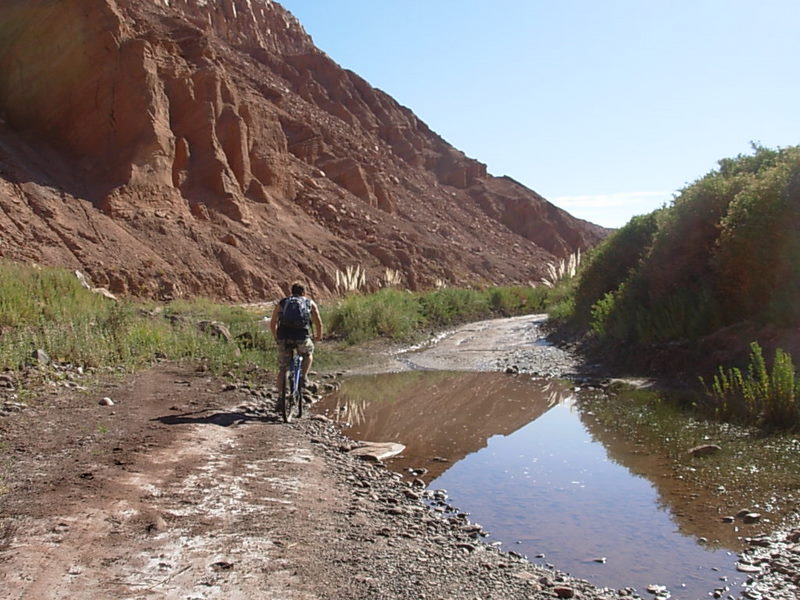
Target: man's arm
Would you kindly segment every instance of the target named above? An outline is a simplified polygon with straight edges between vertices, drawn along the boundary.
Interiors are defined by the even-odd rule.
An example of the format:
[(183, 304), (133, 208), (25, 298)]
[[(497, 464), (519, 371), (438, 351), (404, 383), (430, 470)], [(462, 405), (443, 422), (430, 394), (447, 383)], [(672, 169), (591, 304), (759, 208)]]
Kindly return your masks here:
[(319, 342), (323, 336), (323, 325), (319, 311), (316, 303), (312, 303), (311, 310), (311, 317), (313, 325), (314, 335), (314, 339)]
[(270, 321), (270, 330), (273, 336), (273, 338), (277, 340), (277, 330), (279, 325), (280, 313), (280, 304), (276, 302)]

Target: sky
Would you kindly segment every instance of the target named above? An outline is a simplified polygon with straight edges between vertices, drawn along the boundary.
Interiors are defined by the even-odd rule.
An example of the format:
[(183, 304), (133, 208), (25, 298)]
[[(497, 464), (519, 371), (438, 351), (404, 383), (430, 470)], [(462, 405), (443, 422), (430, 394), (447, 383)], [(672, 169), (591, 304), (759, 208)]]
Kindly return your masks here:
[(644, 214), (671, 202), (681, 189), (717, 167), (718, 159), (751, 153), (751, 142), (776, 148), (800, 144), (800, 0), (280, 0), (301, 22), (318, 47), (344, 68), (350, 69), (403, 104), (452, 145), (485, 164), (492, 175), (508, 175), (579, 218), (610, 227), (621, 227), (635, 214)]

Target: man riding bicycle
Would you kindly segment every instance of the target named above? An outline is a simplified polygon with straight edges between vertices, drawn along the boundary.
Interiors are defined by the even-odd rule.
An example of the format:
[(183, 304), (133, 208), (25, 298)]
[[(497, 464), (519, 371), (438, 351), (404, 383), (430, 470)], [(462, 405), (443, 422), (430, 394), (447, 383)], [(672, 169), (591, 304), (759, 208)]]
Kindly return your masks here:
[(307, 375), (313, 360), (314, 345), (311, 339), (311, 327), (313, 326), (314, 340), (321, 341), (323, 333), (323, 326), (318, 307), (314, 301), (305, 296), (305, 287), (302, 283), (296, 282), (291, 285), (291, 296), (284, 298), (277, 303), (273, 311), (270, 322), (270, 330), (277, 343), (279, 372), (277, 378), (277, 385), (279, 398), (284, 398), (285, 374), (290, 362), (294, 349), (303, 358), (301, 370), (301, 389), (305, 386)]

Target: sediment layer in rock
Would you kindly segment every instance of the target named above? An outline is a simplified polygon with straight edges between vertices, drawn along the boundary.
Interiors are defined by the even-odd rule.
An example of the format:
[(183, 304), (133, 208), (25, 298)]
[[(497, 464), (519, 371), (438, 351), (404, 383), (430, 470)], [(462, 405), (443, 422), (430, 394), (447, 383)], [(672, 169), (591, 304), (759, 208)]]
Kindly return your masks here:
[(540, 278), (547, 262), (598, 242), (606, 230), (570, 216), (513, 179), (488, 175), (485, 166), (449, 145), (408, 109), (319, 51), (294, 17), (270, 0), (60, 0), (7, 0), (0, 11), (0, 257), (78, 268), (90, 274), (94, 284), (118, 293), (164, 298), (201, 294), (233, 300), (272, 298), (297, 276), (310, 280), (318, 296), (333, 292), (335, 270), (358, 264), (366, 267), (368, 287), (376, 287), (387, 268), (395, 272), (401, 287), (416, 289), (440, 285), (524, 282)]

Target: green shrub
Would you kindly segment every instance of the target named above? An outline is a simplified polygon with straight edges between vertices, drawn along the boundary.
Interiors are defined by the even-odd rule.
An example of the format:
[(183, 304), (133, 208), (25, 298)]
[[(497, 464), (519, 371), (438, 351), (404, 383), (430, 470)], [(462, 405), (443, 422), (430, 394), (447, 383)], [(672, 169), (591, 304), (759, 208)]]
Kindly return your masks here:
[(574, 294), (575, 311), (574, 318), (577, 324), (585, 326), (590, 323), (594, 305), (608, 294), (617, 290), (635, 269), (644, 255), (650, 248), (654, 235), (657, 230), (657, 219), (658, 211), (646, 215), (634, 217), (623, 227), (612, 235), (586, 256)]
[(345, 298), (332, 308), (326, 308), (323, 312), (328, 331), (350, 343), (357, 343), (381, 337), (396, 340), (410, 340), (417, 336), (422, 328), (441, 328), (477, 319), (516, 315), (543, 311), (549, 298), (549, 290), (527, 286), (513, 287), (498, 287), (481, 290), (450, 288), (415, 294), (389, 289), (366, 295), (354, 294)]
[(697, 339), (726, 326), (746, 320), (792, 328), (800, 324), (800, 236), (797, 232), (800, 221), (800, 147), (772, 150), (756, 146), (752, 155), (721, 160), (718, 168), (684, 189), (671, 206), (633, 220), (589, 255), (576, 287), (572, 324), (591, 331), (604, 342), (624, 342), (632, 353), (639, 345)]
[(751, 423), (757, 423), (771, 428), (782, 429), (796, 429), (800, 424), (800, 404), (797, 399), (800, 394), (800, 384), (790, 355), (778, 348), (775, 353), (771, 371), (767, 368), (760, 345), (754, 341), (751, 345), (750, 361), (745, 375), (736, 367), (724, 368), (720, 366), (710, 386), (701, 378), (707, 396), (716, 415), (721, 418)]
[(779, 153), (762, 150), (768, 156), (760, 163), (757, 173), (742, 176), (743, 186), (732, 199), (727, 213), (720, 223), (721, 230), (712, 260), (715, 271), (718, 293), (726, 320), (734, 321), (762, 313), (767, 320), (785, 326), (800, 323), (800, 307), (796, 301), (800, 294), (800, 171), (800, 148), (793, 148)]

